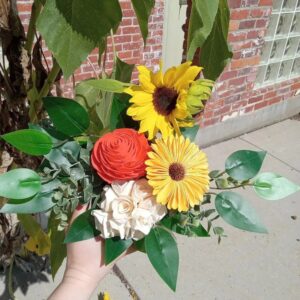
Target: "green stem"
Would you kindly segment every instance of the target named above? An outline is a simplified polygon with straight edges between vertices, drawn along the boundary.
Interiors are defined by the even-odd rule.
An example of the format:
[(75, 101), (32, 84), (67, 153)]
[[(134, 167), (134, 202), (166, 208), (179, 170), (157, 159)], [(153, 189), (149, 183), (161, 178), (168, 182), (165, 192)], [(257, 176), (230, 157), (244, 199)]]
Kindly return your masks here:
[(12, 276), (13, 272), (13, 266), (15, 258), (15, 257), (14, 253), (11, 259), (9, 270), (8, 277), (8, 291), (10, 296), (12, 300), (15, 300), (16, 299), (14, 295), (13, 286)]
[(27, 40), (25, 46), (25, 48), (29, 54), (31, 51), (33, 43), (36, 30), (36, 25), (37, 19), (40, 14), (42, 8), (42, 4), (39, 0), (35, 0), (32, 6), (32, 7), (30, 20), (27, 35)]
[(237, 186), (225, 188), (211, 187), (210, 188), (210, 189), (217, 190), (228, 190), (235, 189), (248, 186), (253, 186), (253, 184), (242, 184)]
[(37, 98), (34, 102), (31, 103), (30, 112), (29, 111), (30, 119), (31, 123), (35, 123), (38, 121), (38, 117), (40, 110), (41, 112), (42, 104), (42, 98), (48, 95), (48, 94), (51, 89), (53, 84), (61, 69), (57, 62), (55, 61), (52, 69), (48, 75), (48, 77), (45, 82)]
[(116, 67), (117, 57), (116, 46), (115, 48), (114, 37), (113, 30), (111, 30), (111, 38), (113, 53), (113, 65), (112, 74), (111, 78), (114, 79), (115, 79)]

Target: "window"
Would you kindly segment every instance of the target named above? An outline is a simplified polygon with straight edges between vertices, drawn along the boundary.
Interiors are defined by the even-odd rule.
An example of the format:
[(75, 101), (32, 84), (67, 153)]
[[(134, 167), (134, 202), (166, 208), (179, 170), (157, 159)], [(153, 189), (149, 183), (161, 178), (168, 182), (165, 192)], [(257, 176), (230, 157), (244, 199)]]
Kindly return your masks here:
[(258, 87), (300, 76), (300, 0), (273, 0), (273, 10), (270, 19), (265, 39), (265, 43), (262, 52), (261, 60), (256, 81)]

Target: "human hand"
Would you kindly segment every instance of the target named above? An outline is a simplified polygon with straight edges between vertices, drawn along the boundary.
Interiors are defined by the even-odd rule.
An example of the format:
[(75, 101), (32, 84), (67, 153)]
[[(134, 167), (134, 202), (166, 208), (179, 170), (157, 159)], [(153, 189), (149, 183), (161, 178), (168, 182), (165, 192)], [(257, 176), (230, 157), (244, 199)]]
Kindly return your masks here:
[[(98, 284), (110, 270), (115, 262), (107, 266), (104, 263), (104, 240), (99, 237), (74, 243), (67, 244), (67, 263), (66, 268), (62, 282), (49, 298), (49, 300), (56, 300), (65, 299), (80, 300), (89, 299), (89, 298)], [(86, 211), (87, 207), (85, 206), (80, 206), (74, 212), (70, 224), (82, 213)], [(119, 259), (134, 251), (133, 249), (129, 249), (128, 251), (118, 258)]]

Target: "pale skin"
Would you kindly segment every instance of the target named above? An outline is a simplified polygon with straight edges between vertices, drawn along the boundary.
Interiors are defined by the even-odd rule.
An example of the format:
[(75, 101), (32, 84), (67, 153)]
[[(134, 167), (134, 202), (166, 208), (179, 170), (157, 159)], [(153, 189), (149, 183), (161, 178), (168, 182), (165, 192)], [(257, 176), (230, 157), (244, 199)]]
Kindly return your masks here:
[[(108, 266), (105, 266), (104, 261), (104, 240), (100, 238), (67, 244), (67, 263), (65, 272), (62, 281), (47, 300), (63, 300), (67, 299), (78, 300), (84, 300), (89, 299), (98, 284), (111, 269), (113, 265), (113, 263)], [(85, 211), (87, 207), (82, 207), (74, 211), (71, 222), (79, 215)], [(133, 251), (129, 250), (124, 256)]]

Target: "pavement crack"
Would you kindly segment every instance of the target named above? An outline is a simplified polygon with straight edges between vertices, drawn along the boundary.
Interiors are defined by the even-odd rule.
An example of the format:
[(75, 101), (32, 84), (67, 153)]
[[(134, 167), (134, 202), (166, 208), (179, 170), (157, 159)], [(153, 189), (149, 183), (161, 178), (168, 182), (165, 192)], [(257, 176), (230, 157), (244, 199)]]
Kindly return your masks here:
[(137, 293), (127, 279), (124, 274), (119, 267), (115, 264), (112, 269), (114, 274), (118, 277), (122, 284), (123, 284), (130, 294), (133, 300), (141, 300)]
[(296, 168), (288, 163), (281, 159), (269, 152), (265, 149), (245, 139), (241, 137), (239, 137), (239, 139), (259, 149), (263, 151), (265, 151), (269, 154), (268, 155), (275, 159), (279, 161), (293, 170), (299, 173), (300, 173), (300, 170)]

